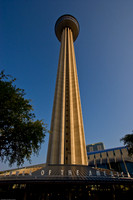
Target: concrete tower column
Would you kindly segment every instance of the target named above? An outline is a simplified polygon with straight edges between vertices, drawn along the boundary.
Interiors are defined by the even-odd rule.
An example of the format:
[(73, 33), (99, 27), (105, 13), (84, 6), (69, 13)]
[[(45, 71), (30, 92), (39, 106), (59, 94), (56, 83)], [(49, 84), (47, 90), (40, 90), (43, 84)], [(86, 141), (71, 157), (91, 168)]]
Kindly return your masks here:
[(73, 16), (69, 15), (62, 15), (57, 21), (55, 25), (55, 32), (58, 39), (61, 43), (59, 60), (55, 92), (53, 110), (52, 114), (51, 127), (51, 131), (49, 139), (49, 143), (47, 157), (47, 164), (68, 164), (83, 165), (87, 165), (88, 163), (85, 141), (83, 122), (81, 106), (79, 89), (77, 72), (75, 55), (74, 48), (74, 43), (79, 33), (79, 25), (77, 20)]

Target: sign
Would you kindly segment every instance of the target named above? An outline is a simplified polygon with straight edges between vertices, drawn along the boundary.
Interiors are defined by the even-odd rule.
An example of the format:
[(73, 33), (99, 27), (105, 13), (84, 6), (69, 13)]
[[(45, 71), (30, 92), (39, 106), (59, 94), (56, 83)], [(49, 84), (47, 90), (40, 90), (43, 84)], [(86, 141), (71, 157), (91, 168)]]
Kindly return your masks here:
[[(75, 170), (69, 169), (70, 170), (59, 169), (55, 174), (55, 171), (51, 169), (47, 170), (44, 169), (46, 168), (38, 170), (37, 171), (38, 171), (37, 175), (36, 175), (36, 171), (33, 172), (28, 170), (28, 172), (27, 174), (27, 170), (19, 171), (20, 170), (7, 172), (4, 173), (4, 177), (9, 177), (14, 176), (19, 177), (17, 176), (37, 176), (35, 177), (40, 176), (54, 176), (52, 177), (57, 176), (55, 177), (61, 176), (59, 177), (64, 176), (74, 176), (72, 177), (78, 176), (76, 177), (81, 176), (87, 176), (85, 177), (91, 176), (95, 176), (100, 177), (100, 176), (104, 177), (108, 176), (113, 177), (124, 177), (124, 175), (122, 171), (121, 173), (110, 171), (107, 175), (106, 171), (94, 170), (88, 170), (85, 174), (85, 171), (83, 174), (83, 171), (78, 169), (73, 169)], [(3, 177), (1, 173), (0, 178)]]

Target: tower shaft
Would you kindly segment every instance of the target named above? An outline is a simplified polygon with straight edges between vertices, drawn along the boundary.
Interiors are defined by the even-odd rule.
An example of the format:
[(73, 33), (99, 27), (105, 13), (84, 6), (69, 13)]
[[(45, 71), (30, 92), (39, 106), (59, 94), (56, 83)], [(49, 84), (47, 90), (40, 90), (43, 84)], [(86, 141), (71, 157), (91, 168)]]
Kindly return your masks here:
[(77, 72), (73, 40), (73, 34), (71, 28), (65, 27), (62, 32), (61, 37), (61, 43), (59, 60), (55, 92), (53, 110), (52, 114), (51, 127), (51, 131), (49, 141), (48, 151), (47, 158), (47, 164), (67, 164), (86, 165), (88, 164), (87, 157), (85, 141), (82, 114), (81, 106), (79, 89)]

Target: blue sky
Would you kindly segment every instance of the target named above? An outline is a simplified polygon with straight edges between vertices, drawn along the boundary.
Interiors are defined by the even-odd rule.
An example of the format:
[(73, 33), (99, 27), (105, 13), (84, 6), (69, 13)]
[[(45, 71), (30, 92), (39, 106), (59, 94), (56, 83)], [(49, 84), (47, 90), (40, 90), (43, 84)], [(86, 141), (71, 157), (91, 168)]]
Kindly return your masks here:
[[(50, 126), (57, 70), (59, 54), (60, 44), (55, 35), (54, 30), (54, 26), (57, 19), (64, 14), (70, 14), (78, 19), (80, 26), (80, 32), (75, 44), (75, 49), (79, 83), (83, 115), (86, 143), (87, 144), (98, 142), (104, 142), (106, 148), (121, 146), (120, 138), (133, 130), (133, 40), (133, 0), (89, 0), (51, 0), (47, 1), (43, 0), (0, 0), (0, 70), (5, 69), (5, 73), (17, 78), (16, 82), (17, 86), (24, 89), (26, 93), (25, 98), (31, 99), (35, 114), (37, 119), (42, 119)], [(47, 135), (38, 157), (32, 157), (32, 164), (44, 163), (46, 158), (48, 139)], [(0, 162), (0, 170), (9, 168), (8, 163), (4, 164)], [(30, 165), (26, 161), (24, 165)]]

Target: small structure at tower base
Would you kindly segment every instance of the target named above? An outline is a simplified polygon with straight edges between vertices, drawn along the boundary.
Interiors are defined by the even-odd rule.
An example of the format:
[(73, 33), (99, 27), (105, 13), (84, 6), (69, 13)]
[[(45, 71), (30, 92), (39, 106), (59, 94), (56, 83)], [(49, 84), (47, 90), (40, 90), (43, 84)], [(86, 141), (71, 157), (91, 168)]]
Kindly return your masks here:
[(76, 165), (50, 165), (42, 164), (40, 165), (12, 170), (13, 171), (3, 172), (0, 175), (0, 198), (3, 199), (31, 200), (82, 200), (80, 199), (89, 200), (87, 199), (96, 200), (102, 200), (106, 199), (111, 200), (122, 200), (129, 199), (133, 194), (133, 179), (125, 174), (103, 169), (98, 169), (92, 168), (88, 166)]

